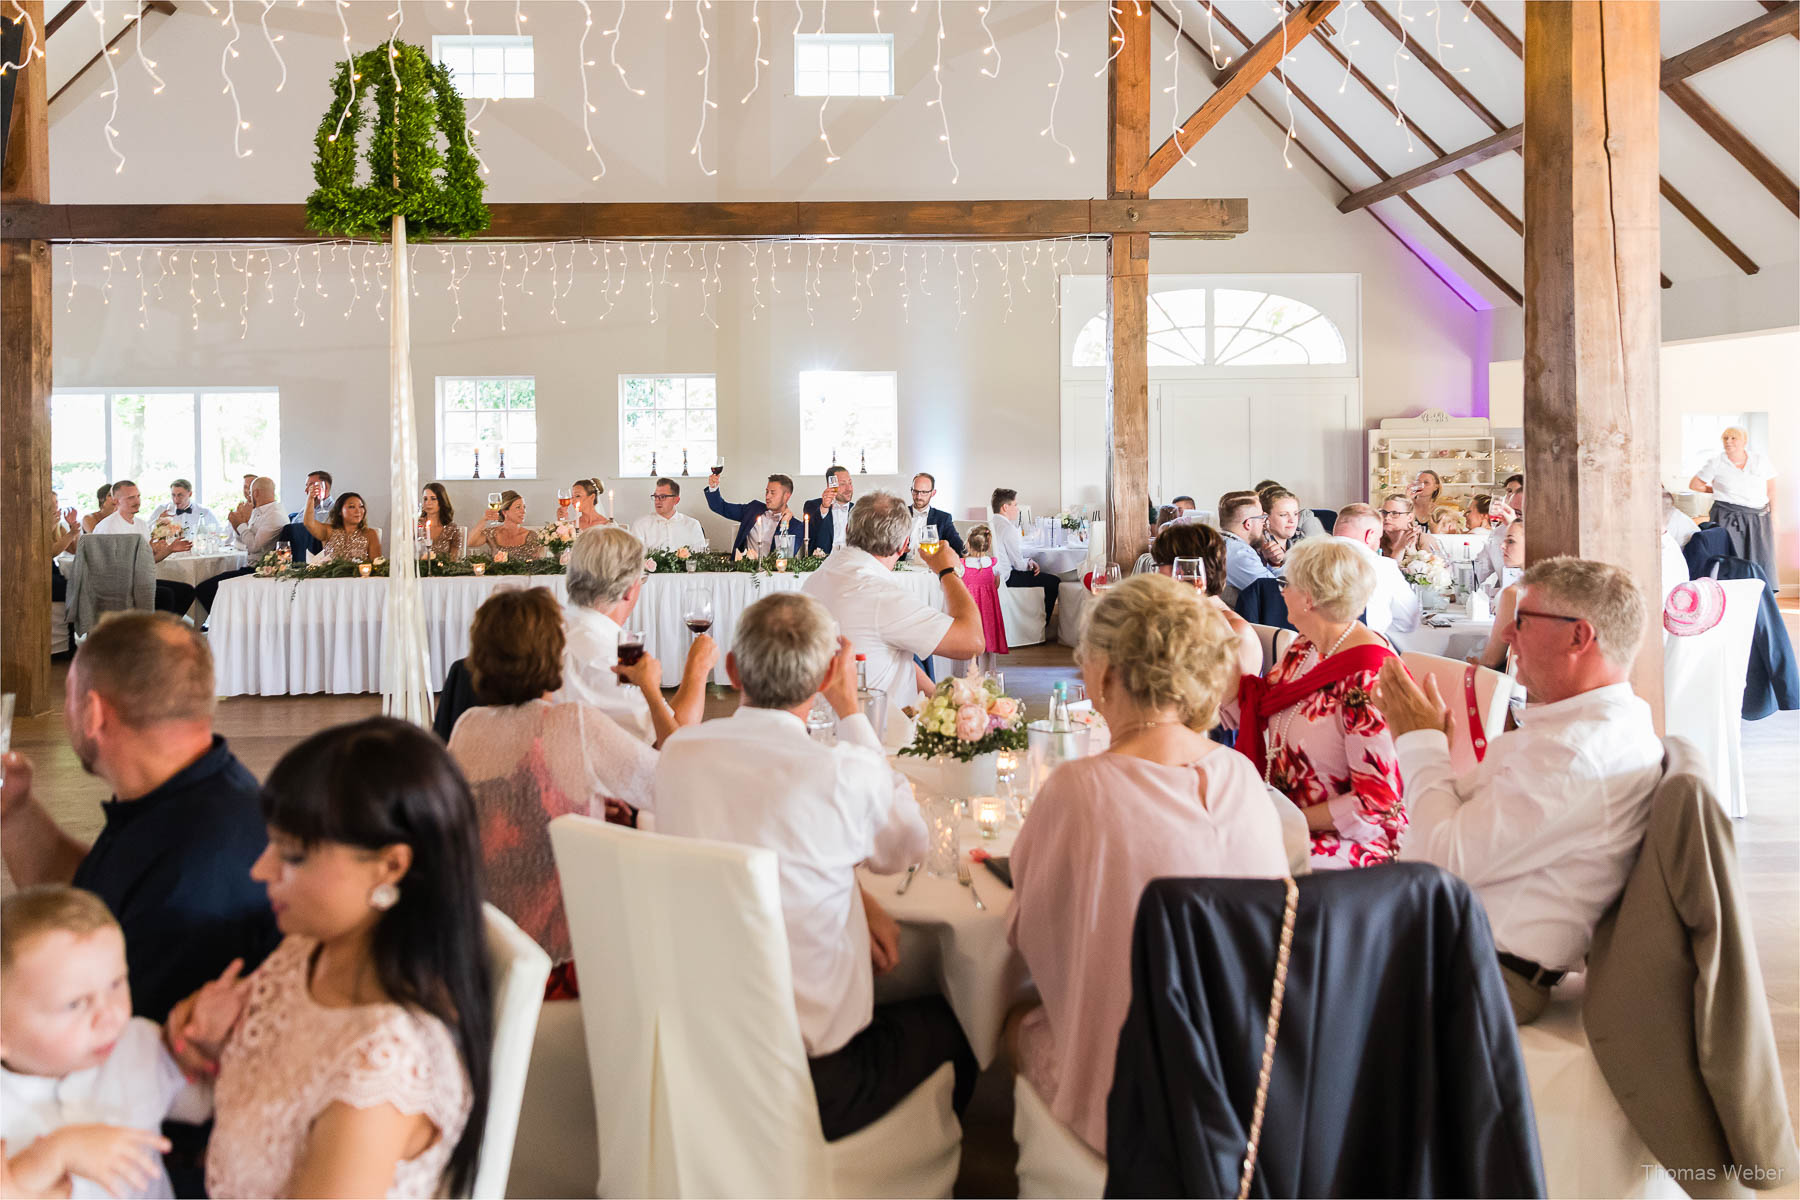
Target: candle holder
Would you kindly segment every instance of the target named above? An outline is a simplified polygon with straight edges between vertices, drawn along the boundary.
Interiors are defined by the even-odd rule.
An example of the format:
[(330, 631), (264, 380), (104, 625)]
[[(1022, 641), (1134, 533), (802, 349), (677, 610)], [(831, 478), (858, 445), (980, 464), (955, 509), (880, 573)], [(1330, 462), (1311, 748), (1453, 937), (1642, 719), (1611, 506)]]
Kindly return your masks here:
[(975, 812), (975, 819), (982, 838), (987, 841), (995, 838), (1003, 822), (1005, 813), (1003, 801), (996, 797), (977, 797), (972, 801)]
[(372, 564), (368, 562), (358, 563), (358, 575), (366, 579), (372, 575)]
[(484, 576), (486, 569), (486, 563), (482, 561), (476, 561), (471, 564), (472, 573), (476, 576)]
[(785, 572), (787, 567), (787, 558), (777, 558), (775, 561), (775, 570), (778, 572)]
[(697, 570), (697, 563), (690, 558), (685, 564), (685, 570), (689, 573), (695, 573)]

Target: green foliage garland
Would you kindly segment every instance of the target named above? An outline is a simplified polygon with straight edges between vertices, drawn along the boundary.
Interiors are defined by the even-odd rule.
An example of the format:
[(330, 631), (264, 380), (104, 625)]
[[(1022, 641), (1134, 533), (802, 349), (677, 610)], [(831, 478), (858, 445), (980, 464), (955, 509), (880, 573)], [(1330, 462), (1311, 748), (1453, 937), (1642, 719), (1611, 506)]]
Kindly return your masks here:
[[(467, 237), (486, 229), (491, 218), (482, 198), (484, 189), (470, 141), (463, 101), (446, 70), (415, 44), (385, 43), (339, 65), (333, 83), (334, 96), (315, 137), (314, 175), (317, 187), (307, 200), (307, 225), (316, 232), (353, 237), (383, 237), (389, 233), (394, 215), (404, 216), (410, 241), (439, 236)], [(362, 105), (372, 95), (375, 108), (374, 128), (365, 158), (370, 174), (368, 184), (357, 184), (357, 139), (367, 119)], [(439, 150), (440, 133), (446, 148)]]

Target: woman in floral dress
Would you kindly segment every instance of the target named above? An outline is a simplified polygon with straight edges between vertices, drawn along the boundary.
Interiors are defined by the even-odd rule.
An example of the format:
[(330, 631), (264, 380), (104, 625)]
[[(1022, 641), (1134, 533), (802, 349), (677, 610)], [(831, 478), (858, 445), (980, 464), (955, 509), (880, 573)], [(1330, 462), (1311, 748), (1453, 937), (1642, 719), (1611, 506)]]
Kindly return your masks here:
[(322, 543), (323, 549), (314, 561), (366, 562), (382, 556), (379, 531), (368, 525), (366, 504), (359, 493), (343, 492), (334, 502), (326, 522), (320, 522), (314, 515), (310, 502), (302, 507), (302, 516), (305, 527)]
[(522, 497), (515, 491), (503, 491), (496, 521), (491, 510), (469, 535), (468, 546), (471, 550), (485, 546), (490, 552), (504, 551), (511, 560), (540, 559), (546, 552), (539, 531), (525, 526), (526, 506)]
[(455, 523), (454, 508), (442, 482), (433, 481), (423, 486), (418, 521), (423, 527), (430, 551), (442, 560), (461, 559), (463, 552), (463, 530)]
[(1244, 676), (1238, 690), (1239, 748), (1253, 760), (1268, 784), (1291, 799), (1306, 816), (1312, 843), (1310, 862), (1314, 870), (1367, 866), (1396, 858), (1407, 821), (1393, 736), (1373, 699), (1374, 683), (1383, 661), (1396, 655), (1387, 642), (1355, 618), (1366, 607), (1375, 585), (1374, 569), (1361, 550), (1347, 542), (1314, 539), (1297, 544), (1287, 560), (1285, 590), (1289, 617), (1300, 635), (1266, 677)]

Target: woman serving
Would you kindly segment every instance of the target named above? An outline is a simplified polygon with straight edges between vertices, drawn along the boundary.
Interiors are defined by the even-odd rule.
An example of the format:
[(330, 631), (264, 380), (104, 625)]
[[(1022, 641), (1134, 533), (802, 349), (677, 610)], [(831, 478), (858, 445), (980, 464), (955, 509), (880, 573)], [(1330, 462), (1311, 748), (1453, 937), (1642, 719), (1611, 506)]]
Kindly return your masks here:
[(1744, 429), (1734, 426), (1722, 431), (1722, 452), (1704, 464), (1689, 482), (1693, 490), (1713, 494), (1712, 520), (1727, 531), (1735, 555), (1761, 565), (1771, 589), (1778, 583), (1772, 517), (1775, 501), (1775, 471), (1766, 456), (1748, 449), (1748, 435)]

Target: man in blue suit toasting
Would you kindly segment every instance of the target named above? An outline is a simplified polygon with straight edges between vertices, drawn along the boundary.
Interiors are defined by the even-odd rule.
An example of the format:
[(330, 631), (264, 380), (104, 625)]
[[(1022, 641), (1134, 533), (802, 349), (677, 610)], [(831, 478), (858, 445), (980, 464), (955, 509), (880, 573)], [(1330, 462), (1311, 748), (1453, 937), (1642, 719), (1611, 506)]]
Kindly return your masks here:
[(845, 467), (834, 465), (826, 472), (824, 492), (820, 498), (806, 501), (803, 508), (809, 541), (808, 552), (823, 550), (827, 555), (844, 545), (852, 506), (854, 502), (854, 487), (851, 474)]
[(926, 526), (935, 526), (941, 539), (960, 557), (966, 556), (965, 546), (950, 514), (931, 505), (936, 493), (935, 476), (921, 472), (913, 477), (911, 484), (911, 508), (913, 520), (913, 544), (916, 548), (925, 540), (924, 531)]
[(777, 533), (788, 533), (794, 537), (795, 554), (804, 553), (802, 523), (788, 512), (788, 505), (795, 486), (787, 475), (775, 474), (768, 477), (764, 500), (737, 504), (724, 501), (719, 492), (719, 474), (715, 472), (710, 475), (705, 495), (708, 506), (715, 514), (740, 522), (733, 546), (733, 554), (754, 551), (759, 558), (769, 556)]

